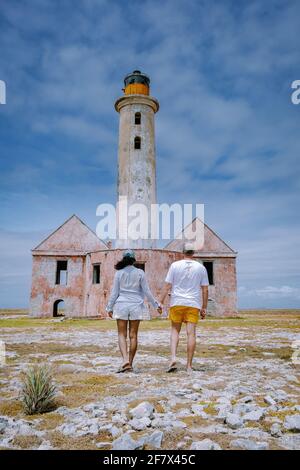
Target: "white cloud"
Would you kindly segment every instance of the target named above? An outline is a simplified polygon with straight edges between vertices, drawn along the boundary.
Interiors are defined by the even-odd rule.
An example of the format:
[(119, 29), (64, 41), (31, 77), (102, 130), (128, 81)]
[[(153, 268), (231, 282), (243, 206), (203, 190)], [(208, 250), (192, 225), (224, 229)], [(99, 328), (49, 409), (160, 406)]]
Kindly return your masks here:
[(286, 298), (294, 300), (294, 299), (299, 300), (300, 298), (300, 288), (296, 287), (292, 287), (287, 285), (277, 287), (275, 286), (266, 286), (261, 288), (255, 289), (248, 289), (242, 285), (239, 289), (239, 292), (244, 296), (257, 296), (266, 299), (276, 300), (279, 299)]

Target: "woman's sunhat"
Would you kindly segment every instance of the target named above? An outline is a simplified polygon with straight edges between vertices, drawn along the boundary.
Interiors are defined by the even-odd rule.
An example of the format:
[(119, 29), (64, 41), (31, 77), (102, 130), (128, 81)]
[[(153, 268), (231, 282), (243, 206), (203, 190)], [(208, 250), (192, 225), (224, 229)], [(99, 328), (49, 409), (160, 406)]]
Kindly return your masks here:
[(135, 254), (136, 253), (132, 250), (128, 249), (129, 250), (125, 250), (123, 253), (123, 258), (130, 258), (135, 260), (136, 259)]

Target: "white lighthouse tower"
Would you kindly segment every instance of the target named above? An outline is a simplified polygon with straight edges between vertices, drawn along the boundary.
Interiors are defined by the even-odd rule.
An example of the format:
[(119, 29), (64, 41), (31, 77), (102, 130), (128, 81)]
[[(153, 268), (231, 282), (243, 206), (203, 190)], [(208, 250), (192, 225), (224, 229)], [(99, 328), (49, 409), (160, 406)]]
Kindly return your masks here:
[[(155, 218), (152, 210), (152, 225), (151, 221), (151, 205), (156, 203), (156, 166), (154, 116), (160, 107), (157, 100), (149, 95), (150, 78), (137, 70), (125, 77), (124, 81), (125, 87), (123, 96), (117, 99), (115, 106), (116, 111), (120, 114), (119, 129), (118, 168), (118, 195), (119, 209), (117, 221), (117, 237), (116, 248), (154, 248), (155, 242), (153, 238)], [(137, 231), (130, 232), (130, 227), (144, 233), (138, 238), (133, 234)], [(144, 206), (144, 211), (140, 212), (136, 204)]]

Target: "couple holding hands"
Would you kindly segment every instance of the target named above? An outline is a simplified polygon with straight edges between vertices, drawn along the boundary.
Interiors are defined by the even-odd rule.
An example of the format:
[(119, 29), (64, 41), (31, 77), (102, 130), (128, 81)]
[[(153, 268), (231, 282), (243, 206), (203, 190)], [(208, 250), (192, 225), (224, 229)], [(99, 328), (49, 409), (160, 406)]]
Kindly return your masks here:
[[(115, 267), (117, 271), (115, 275), (112, 289), (106, 309), (109, 316), (117, 321), (119, 348), (122, 356), (123, 362), (118, 372), (128, 372), (133, 371), (133, 361), (137, 350), (139, 325), (141, 320), (145, 319), (145, 306), (144, 301), (145, 297), (160, 314), (162, 314), (162, 306), (168, 293), (171, 293), (170, 301), (169, 316), (171, 323), (171, 337), (170, 341), (171, 359), (167, 372), (175, 372), (177, 368), (176, 356), (182, 322), (186, 324), (187, 342), (187, 372), (192, 372), (192, 364), (196, 343), (196, 327), (199, 317), (205, 319), (208, 297), (208, 278), (206, 268), (193, 258), (194, 248), (192, 244), (184, 244), (184, 259), (172, 263), (166, 277), (159, 301), (155, 299), (150, 290), (144, 271), (135, 267), (136, 257), (133, 250), (124, 251), (122, 260), (117, 263)], [(129, 334), (129, 350), (126, 342)]]

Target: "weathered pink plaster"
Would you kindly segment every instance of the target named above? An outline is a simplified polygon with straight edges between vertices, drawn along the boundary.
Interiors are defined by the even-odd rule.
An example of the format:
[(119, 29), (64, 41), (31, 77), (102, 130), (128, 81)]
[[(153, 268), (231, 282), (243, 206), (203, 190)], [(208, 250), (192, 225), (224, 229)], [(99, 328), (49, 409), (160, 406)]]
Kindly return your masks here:
[[(109, 249), (78, 217), (74, 216), (32, 251), (33, 260), (31, 300), (31, 315), (37, 317), (53, 317), (53, 307), (55, 302), (60, 299), (65, 302), (65, 316), (70, 317), (106, 317), (105, 308), (112, 284), (115, 271), (114, 266), (122, 257), (122, 249)], [(202, 250), (195, 255), (196, 259), (214, 262), (214, 285), (209, 286), (209, 311), (218, 316), (236, 314), (236, 253), (223, 242), (209, 227), (205, 226), (205, 242)], [(170, 243), (166, 249), (136, 249), (137, 262), (145, 264), (145, 271), (153, 294), (158, 298), (167, 272), (172, 262), (183, 258), (182, 249), (183, 241), (177, 240)], [(58, 260), (68, 260), (68, 278), (67, 285), (56, 285), (56, 265)], [(100, 284), (93, 284), (93, 264), (100, 263)], [(152, 315), (156, 315), (155, 311), (151, 308)]]

